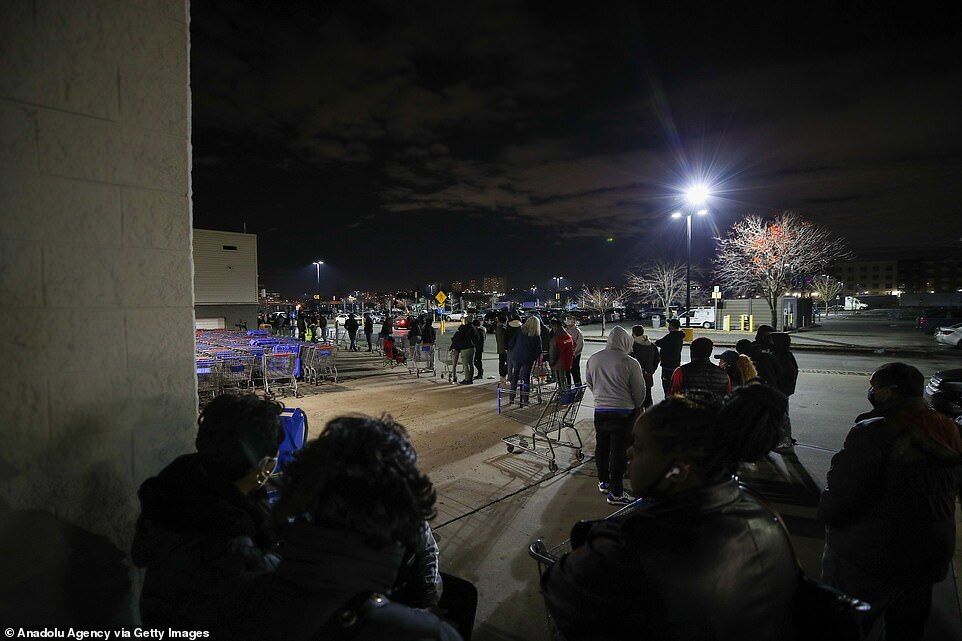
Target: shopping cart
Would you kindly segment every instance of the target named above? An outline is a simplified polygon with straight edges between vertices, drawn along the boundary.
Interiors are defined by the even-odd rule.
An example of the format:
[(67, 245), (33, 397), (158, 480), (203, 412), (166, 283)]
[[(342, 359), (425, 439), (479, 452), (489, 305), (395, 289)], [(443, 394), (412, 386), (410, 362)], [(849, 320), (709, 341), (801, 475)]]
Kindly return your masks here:
[(219, 365), (216, 358), (208, 358), (198, 357), (196, 360), (196, 370), (198, 389), (198, 395), (199, 403), (203, 405), (211, 400), (218, 395), (220, 387), (219, 378)]
[(436, 355), (441, 364), (441, 368), (438, 373), (441, 377), (446, 378), (449, 382), (453, 382), (456, 376), (456, 372), (454, 366), (454, 359), (455, 351), (450, 349), (439, 351)]
[(530, 389), (539, 404), (543, 402), (544, 395), (550, 391), (550, 386), (553, 382), (551, 369), (544, 354), (541, 354), (531, 367)]
[[(529, 556), (536, 562), (539, 576), (539, 585), (543, 584), (545, 573), (563, 556), (572, 551), (572, 539), (570, 538), (553, 547), (548, 547), (543, 538), (538, 538), (528, 546)], [(645, 505), (645, 499), (637, 499), (632, 503), (622, 507), (605, 518), (606, 520), (622, 517)], [(572, 533), (573, 537), (583, 540), (592, 525), (593, 521), (581, 521), (574, 526)], [(552, 639), (561, 639), (554, 626), (546, 600), (545, 602), (545, 612), (547, 621), (552, 631)]]
[(219, 393), (234, 392), (244, 393), (253, 391), (254, 385), (253, 379), (254, 373), (254, 360), (251, 355), (242, 353), (230, 354), (219, 353), (217, 358), (219, 367)]
[(314, 351), (314, 355), (313, 368), (315, 372), (315, 380), (319, 382), (320, 380), (329, 379), (336, 384), (337, 376), (336, 357), (338, 349), (335, 345), (326, 343), (315, 346)]
[[(521, 450), (548, 461), (549, 470), (553, 472), (559, 468), (556, 462), (556, 448), (573, 448), (577, 461), (584, 461), (583, 443), (576, 425), (577, 418), (586, 387), (585, 385), (568, 388), (556, 388), (550, 391), (546, 404), (510, 410), (510, 404), (503, 403), (503, 397), (511, 392), (507, 389), (499, 387), (497, 391), (498, 413), (509, 417), (529, 427), (531, 432), (515, 434), (502, 438), (509, 453)], [(569, 441), (562, 438), (563, 430), (568, 430), (572, 437)]]
[(289, 389), (296, 398), (297, 394), (297, 379), (295, 373), (297, 362), (297, 354), (293, 352), (265, 352), (262, 358), (262, 369), (264, 377), (265, 392), (273, 397), (280, 393), (286, 395)]
[(408, 362), (408, 371), (420, 377), (422, 373), (435, 372), (435, 362), (434, 345), (430, 344), (419, 344), (414, 346), (411, 350)]

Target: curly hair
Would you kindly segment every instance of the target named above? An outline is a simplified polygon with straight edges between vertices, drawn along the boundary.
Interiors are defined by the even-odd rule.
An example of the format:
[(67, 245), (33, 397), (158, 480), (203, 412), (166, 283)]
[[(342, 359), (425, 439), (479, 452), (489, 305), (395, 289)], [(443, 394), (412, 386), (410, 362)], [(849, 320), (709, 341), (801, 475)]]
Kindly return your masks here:
[(215, 398), (205, 406), (198, 419), (198, 429), (195, 446), (208, 472), (229, 482), (233, 482), (242, 477), (264, 457), (275, 456), (283, 439), (280, 416), (283, 406), (275, 401), (265, 400), (252, 395), (238, 395), (224, 394)]
[(282, 497), (275, 513), (281, 526), (299, 518), (305, 518), (317, 525), (357, 533), (371, 546), (380, 548), (393, 543), (400, 543), (413, 550), (423, 523), (435, 515), (436, 493), (429, 478), (417, 468), (417, 456), (404, 427), (387, 414), (378, 418), (358, 415), (337, 417), (328, 423), (319, 437), (300, 450), (286, 469)]
[(753, 384), (737, 388), (719, 402), (709, 396), (693, 397), (674, 396), (652, 407), (643, 415), (648, 422), (652, 435), (666, 453), (684, 454), (705, 479), (714, 480), (732, 475), (740, 463), (756, 461), (764, 457), (777, 443), (787, 410), (787, 398), (769, 386)]

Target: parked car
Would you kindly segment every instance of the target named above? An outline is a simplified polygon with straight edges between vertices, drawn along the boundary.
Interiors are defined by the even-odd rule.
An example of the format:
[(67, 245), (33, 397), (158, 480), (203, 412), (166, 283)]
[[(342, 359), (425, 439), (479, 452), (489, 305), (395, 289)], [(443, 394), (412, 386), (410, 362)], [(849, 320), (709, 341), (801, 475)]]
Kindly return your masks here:
[(461, 322), (466, 316), (466, 312), (462, 311), (453, 311), (448, 313), (446, 317), (447, 321), (457, 322)]
[(394, 319), (393, 324), (394, 329), (401, 329), (405, 330), (408, 329), (408, 319), (406, 315), (401, 315)]
[(961, 349), (962, 349), (962, 323), (958, 323), (953, 325), (939, 327), (935, 332), (935, 337), (937, 342)]
[(579, 325), (587, 325), (601, 322), (601, 314), (595, 310), (584, 309), (568, 311), (568, 316), (573, 316), (578, 319)]
[(962, 369), (954, 369), (936, 372), (931, 378), (924, 391), (924, 397), (929, 406), (952, 419), (962, 416)]
[(917, 320), (917, 328), (927, 334), (933, 334), (939, 327), (951, 325), (955, 322), (962, 321), (962, 309), (948, 308), (931, 308), (927, 309), (923, 309)]

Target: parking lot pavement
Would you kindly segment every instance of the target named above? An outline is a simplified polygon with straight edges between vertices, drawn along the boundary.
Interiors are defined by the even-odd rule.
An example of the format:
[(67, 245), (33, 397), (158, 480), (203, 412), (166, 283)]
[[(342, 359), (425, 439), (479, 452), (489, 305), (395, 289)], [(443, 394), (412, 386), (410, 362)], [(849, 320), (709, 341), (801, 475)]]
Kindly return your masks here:
[[(472, 386), (454, 386), (436, 377), (416, 378), (396, 370), (385, 375), (358, 379), (337, 386), (336, 393), (318, 393), (286, 403), (302, 407), (309, 415), (312, 436), (320, 432), (324, 421), (350, 410), (369, 414), (392, 413), (410, 432), (423, 469), (431, 475), (438, 492), (438, 516), (432, 523), (439, 531), (443, 569), (474, 581), (480, 589), (477, 639), (548, 639), (534, 562), (527, 556), (527, 545), (538, 536), (552, 544), (565, 540), (572, 524), (579, 519), (601, 518), (612, 511), (595, 488), (596, 478), (592, 459), (581, 463), (567, 450), (558, 455), (559, 472), (552, 474), (544, 461), (525, 454), (508, 453), (500, 438), (526, 429), (523, 425), (496, 412), (495, 381), (487, 378)], [(832, 454), (839, 448), (855, 416), (869, 407), (865, 395), (871, 370), (890, 359), (884, 356), (800, 353), (798, 392), (791, 398), (794, 435), (801, 443), (795, 459), (779, 457), (772, 463), (745, 470), (745, 476), (764, 486), (786, 518), (805, 568), (816, 576), (821, 556), (822, 528), (814, 519), (815, 491), (822, 486)], [(962, 639), (962, 620), (955, 578), (962, 570), (962, 553), (959, 549), (955, 574), (937, 588), (930, 639)], [(579, 414), (579, 427), (589, 456), (594, 450), (590, 392)], [(484, 358), (486, 373), (496, 376), (497, 362), (493, 337), (488, 338)], [(906, 359), (928, 375), (951, 361), (932, 359)], [(587, 344), (585, 359), (604, 345)], [(664, 394), (655, 386), (654, 399), (660, 401)]]

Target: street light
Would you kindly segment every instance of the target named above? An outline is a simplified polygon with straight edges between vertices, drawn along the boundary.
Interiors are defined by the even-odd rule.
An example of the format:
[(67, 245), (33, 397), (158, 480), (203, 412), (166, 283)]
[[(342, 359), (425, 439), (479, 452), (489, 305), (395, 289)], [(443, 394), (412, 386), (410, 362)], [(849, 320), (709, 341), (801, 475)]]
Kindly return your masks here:
[[(324, 265), (324, 261), (320, 260), (317, 260), (312, 263), (316, 268), (316, 273), (317, 275), (316, 286), (317, 299), (320, 303), (320, 266)], [(319, 302), (318, 305), (319, 308)]]
[[(686, 221), (687, 254), (686, 277), (686, 303), (685, 307), (686, 313), (685, 326), (690, 328), (691, 313), (691, 237), (693, 208), (689, 208), (684, 211), (676, 211), (671, 214), (671, 218), (680, 219), (684, 214)], [(690, 205), (697, 206), (703, 205), (711, 194), (708, 187), (702, 184), (696, 184), (689, 187), (685, 193), (685, 199)], [(699, 208), (694, 213), (699, 216), (705, 216), (708, 212), (708, 208)]]
[(560, 292), (560, 284), (564, 277), (562, 276), (556, 276), (552, 278), (556, 284), (556, 299), (560, 308), (561, 305)]

